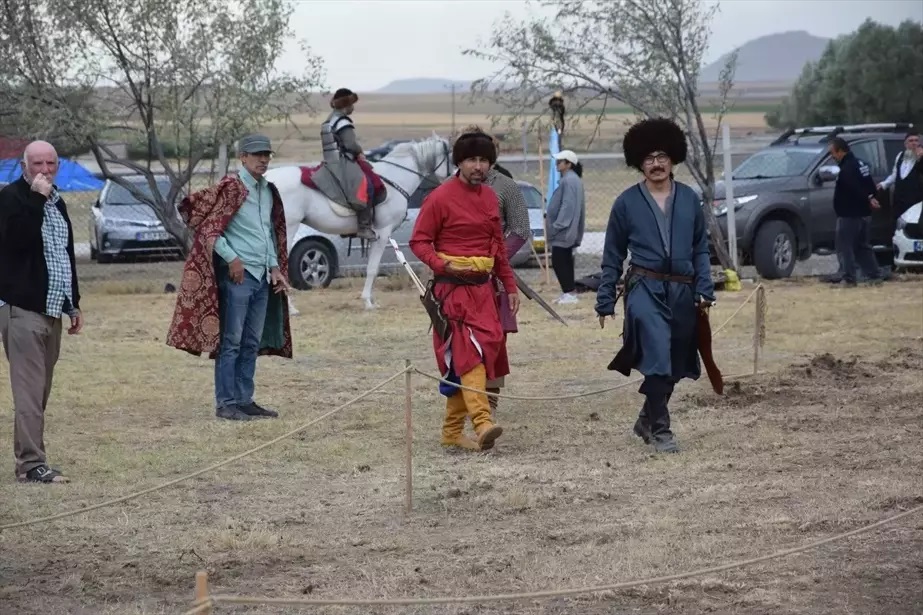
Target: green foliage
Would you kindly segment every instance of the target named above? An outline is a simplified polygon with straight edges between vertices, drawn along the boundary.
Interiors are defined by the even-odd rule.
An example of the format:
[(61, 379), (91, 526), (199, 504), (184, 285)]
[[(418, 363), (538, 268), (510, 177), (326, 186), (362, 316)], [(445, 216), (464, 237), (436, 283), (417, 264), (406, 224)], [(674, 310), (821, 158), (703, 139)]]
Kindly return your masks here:
[(923, 124), (923, 25), (907, 20), (896, 28), (866, 20), (857, 31), (831, 41), (818, 62), (807, 64), (788, 97), (774, 110), (766, 114), (767, 124), (778, 129), (799, 126), (865, 123), (874, 122), (912, 122), (917, 125)]
[[(472, 84), (472, 97), (489, 97), (504, 106), (506, 112), (493, 117), (495, 126), (503, 118), (514, 127), (535, 108), (543, 108), (552, 92), (559, 89), (567, 100), (568, 121), (576, 124), (591, 114), (595, 127), (592, 138), (597, 137), (603, 118), (626, 107), (637, 116), (667, 117), (678, 123), (687, 136), (690, 151), (685, 164), (702, 190), (704, 201), (710, 203), (714, 194), (716, 142), (720, 132), (707, 129), (702, 116), (708, 114), (718, 117), (718, 127), (735, 102), (731, 97), (738, 54), (732, 51), (722, 69), (716, 100), (709, 100), (699, 92), (699, 73), (710, 38), (710, 23), (719, 6), (698, 0), (540, 0), (542, 6), (555, 12), (553, 18), (524, 20), (508, 15), (493, 26), (490, 39), (462, 52), (499, 67), (494, 73)], [(704, 208), (713, 237), (722, 236), (711, 208)], [(724, 268), (730, 267), (730, 260), (722, 244), (715, 247)], [(536, 124), (542, 116), (533, 116), (530, 125)]]
[[(53, 135), (77, 144), (87, 143), (104, 175), (153, 207), (169, 232), (188, 243), (188, 230), (178, 217), (172, 202), (188, 183), (201, 158), (215, 154), (215, 144), (230, 143), (258, 125), (276, 121), (290, 121), (292, 114), (309, 109), (308, 93), (322, 83), (322, 63), (303, 43), (304, 60), (296, 74), (275, 69), (286, 41), (294, 35), (289, 21), (294, 8), (291, 0), (250, 0), (246, 4), (219, 0), (0, 0), (0, 110), (16, 119), (24, 136), (48, 138)], [(167, 196), (156, 190), (146, 193), (119, 176), (126, 167), (153, 182), (153, 173), (165, 173), (172, 185)], [(121, 158), (105, 144), (106, 135), (127, 132), (130, 156)], [(160, 166), (133, 162), (136, 156)]]

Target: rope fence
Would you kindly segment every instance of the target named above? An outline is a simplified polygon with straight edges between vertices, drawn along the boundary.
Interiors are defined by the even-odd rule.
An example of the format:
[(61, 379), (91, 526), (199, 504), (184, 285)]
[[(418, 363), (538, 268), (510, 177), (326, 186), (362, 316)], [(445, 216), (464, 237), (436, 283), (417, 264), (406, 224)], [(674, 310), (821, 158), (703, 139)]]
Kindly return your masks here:
[(660, 584), (712, 574), (753, 565), (819, 548), (825, 545), (865, 533), (923, 511), (923, 504), (911, 509), (862, 527), (803, 545), (744, 560), (740, 560), (686, 572), (656, 577), (591, 586), (516, 593), (451, 597), (378, 599), (307, 599), (225, 595), (221, 594), (211, 595), (207, 592), (207, 572), (199, 571), (196, 576), (196, 606), (186, 614), (200, 613), (210, 615), (213, 607), (220, 604), (311, 607), (322, 606), (411, 606), (531, 600), (562, 597), (627, 589), (640, 586)]
[[(416, 373), (426, 378), (480, 394), (501, 398), (524, 401), (559, 401), (600, 395), (618, 390), (637, 383), (643, 379), (638, 378), (599, 390), (558, 396), (522, 396), (489, 392), (450, 382), (438, 376), (424, 372), (406, 360), (404, 368), (378, 384), (337, 407), (279, 436), (248, 450), (175, 479), (113, 499), (87, 506), (25, 521), (0, 525), (0, 532), (7, 530), (50, 522), (125, 503), (143, 496), (160, 491), (248, 457), (302, 432), (317, 423), (342, 411), (383, 388), (400, 377), (405, 375), (405, 463), (406, 467), (405, 512), (409, 514), (412, 509), (412, 389), (411, 374)], [(758, 305), (753, 337), (754, 343), (754, 365), (753, 374), (743, 374), (725, 378), (726, 380), (744, 377), (757, 374), (757, 345), (765, 341), (765, 325), (760, 315), (765, 313), (765, 303), (762, 283), (758, 284), (756, 288), (719, 328), (712, 333), (713, 337), (738, 315), (754, 296), (762, 299), (762, 308)]]
[[(405, 375), (405, 453), (406, 475), (405, 512), (409, 514), (412, 509), (412, 388), (411, 374), (415, 373), (432, 380), (453, 385), (458, 388), (493, 397), (524, 401), (559, 401), (600, 395), (624, 388), (643, 380), (639, 378), (599, 390), (558, 396), (521, 396), (489, 392), (450, 382), (438, 376), (423, 372), (406, 359), (404, 368), (378, 384), (337, 407), (279, 436), (248, 450), (175, 479), (113, 499), (108, 500), (92, 505), (55, 514), (19, 522), (0, 525), (0, 532), (7, 530), (50, 522), (125, 503), (143, 496), (160, 491), (248, 457), (302, 432), (321, 421), (342, 411), (383, 388), (400, 377)], [(757, 348), (765, 339), (765, 324), (761, 315), (765, 313), (765, 297), (762, 284), (758, 284), (756, 288), (719, 328), (712, 333), (713, 337), (727, 325), (755, 296), (759, 297), (753, 338), (754, 342), (754, 361), (753, 376), (757, 373)], [(730, 379), (745, 377), (752, 374), (744, 374), (725, 378)]]
[(230, 464), (244, 458), (254, 454), (302, 432), (317, 423), (345, 409), (387, 385), (406, 373), (409, 368), (405, 368), (368, 390), (353, 398), (341, 405), (277, 437), (251, 449), (183, 476), (155, 486), (117, 498), (86, 507), (26, 521), (4, 525), (0, 526), (0, 531), (39, 524), (62, 519), (127, 502), (132, 500), (167, 488)]

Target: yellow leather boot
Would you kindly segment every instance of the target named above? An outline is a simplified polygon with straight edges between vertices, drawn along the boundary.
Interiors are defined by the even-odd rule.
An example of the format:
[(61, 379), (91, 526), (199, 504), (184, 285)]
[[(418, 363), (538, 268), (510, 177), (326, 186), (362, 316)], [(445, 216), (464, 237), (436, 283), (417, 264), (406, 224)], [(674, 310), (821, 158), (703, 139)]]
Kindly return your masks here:
[[(487, 450), (493, 447), (494, 442), (502, 433), (502, 428), (494, 423), (490, 411), (490, 406), (487, 394), (461, 389), (468, 415), (471, 419), (474, 429), (478, 437), (477, 442), (481, 450)], [(462, 385), (481, 391), (485, 391), (487, 381), (485, 368), (482, 363), (460, 377)]]
[(464, 399), (461, 391), (457, 391), (454, 395), (448, 398), (446, 402), (446, 412), (442, 429), (441, 444), (446, 447), (453, 447), (471, 451), (476, 451), (480, 450), (478, 443), (463, 434), (467, 411)]

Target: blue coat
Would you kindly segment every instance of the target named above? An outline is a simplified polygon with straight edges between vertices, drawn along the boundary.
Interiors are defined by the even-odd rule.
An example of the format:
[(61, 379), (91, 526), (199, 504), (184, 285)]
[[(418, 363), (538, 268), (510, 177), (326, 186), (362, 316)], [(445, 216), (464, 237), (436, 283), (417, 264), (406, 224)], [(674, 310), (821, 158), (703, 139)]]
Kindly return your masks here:
[(646, 376), (665, 376), (677, 381), (683, 378), (696, 379), (702, 374), (696, 344), (696, 295), (714, 302), (714, 286), (711, 278), (708, 240), (705, 221), (698, 195), (687, 185), (675, 181), (664, 212), (660, 208), (642, 181), (625, 191), (613, 203), (606, 233), (600, 284), (597, 293), (596, 313), (601, 316), (614, 315), (617, 284), (622, 274), (627, 252), (631, 252), (631, 264), (661, 273), (694, 278), (692, 284), (656, 280), (636, 273), (627, 280), (623, 331), (624, 347), (611, 367), (626, 375), (634, 368)]

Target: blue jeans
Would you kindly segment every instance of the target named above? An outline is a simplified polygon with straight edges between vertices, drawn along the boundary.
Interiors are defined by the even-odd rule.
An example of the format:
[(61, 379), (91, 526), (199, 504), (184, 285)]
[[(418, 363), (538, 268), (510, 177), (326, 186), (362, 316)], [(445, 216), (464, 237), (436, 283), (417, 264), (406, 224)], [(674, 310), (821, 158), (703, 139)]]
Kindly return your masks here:
[(219, 291), (220, 340), (218, 354), (215, 360), (215, 387), (216, 409), (234, 405), (245, 406), (253, 401), (255, 367), (263, 331), (269, 296), (269, 284), (267, 279), (259, 280), (245, 270), (243, 283), (236, 284), (230, 280), (228, 267), (224, 265), (216, 269)]

